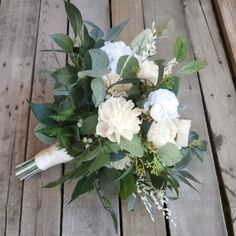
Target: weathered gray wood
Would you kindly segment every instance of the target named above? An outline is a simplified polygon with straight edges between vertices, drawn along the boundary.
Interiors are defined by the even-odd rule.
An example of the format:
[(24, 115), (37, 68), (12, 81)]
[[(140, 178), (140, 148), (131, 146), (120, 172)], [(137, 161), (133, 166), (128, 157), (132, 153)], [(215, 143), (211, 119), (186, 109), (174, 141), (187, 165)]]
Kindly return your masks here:
[[(213, 137), (219, 162), (221, 169), (225, 187), (231, 209), (232, 217), (234, 224), (234, 232), (236, 232), (236, 183), (235, 179), (236, 173), (235, 150), (236, 142), (235, 136), (236, 130), (236, 115), (235, 111), (236, 107), (236, 95), (231, 76), (217, 26), (214, 13), (212, 10), (211, 1), (207, 0), (202, 1), (200, 6), (193, 0), (189, 1), (185, 1), (185, 12), (189, 30), (191, 37), (195, 56), (200, 59), (206, 59), (209, 63), (209, 67), (200, 73), (200, 80), (202, 85), (202, 89), (208, 112), (210, 125), (213, 132)], [(230, 209), (226, 209), (226, 211), (230, 211)]]
[[(89, 193), (81, 197), (68, 205), (71, 198), (71, 194), (74, 188), (74, 183), (66, 183), (64, 187), (64, 197), (63, 216), (62, 235), (65, 236), (90, 235), (88, 236), (99, 235), (103, 236), (106, 235), (120, 235), (115, 233), (113, 223), (110, 214), (105, 211), (95, 191)], [(108, 29), (110, 24), (109, 9), (109, 0), (92, 1), (94, 0), (74, 0), (70, 2), (75, 4), (80, 10), (84, 19), (86, 19), (96, 23), (104, 30)], [(112, 201), (119, 220), (119, 204), (117, 198)], [(67, 166), (67, 170), (71, 167)]]
[[(39, 174), (29, 180), (25, 181), (24, 186), (22, 212), (21, 231), (21, 235), (60, 235), (61, 207), (61, 187), (59, 186), (53, 189), (45, 189), (41, 187), (45, 184), (60, 177), (62, 172), (61, 169), (61, 165)], [(63, 1), (57, 0), (44, 0), (41, 2), (40, 17), (36, 53), (32, 92), (32, 101), (40, 103), (51, 102), (52, 100), (52, 80), (43, 71), (47, 70), (51, 71), (57, 66), (53, 53), (39, 52), (44, 49), (51, 49), (52, 40), (50, 38), (50, 34), (61, 32), (67, 33), (67, 21)], [(27, 159), (31, 158), (45, 147), (35, 136), (33, 130), (36, 124), (36, 120), (31, 112), (29, 126), (27, 148)], [(61, 54), (57, 56), (62, 66), (65, 63), (65, 55)]]
[[(170, 225), (171, 235), (217, 235), (227, 235), (222, 208), (220, 196), (211, 149), (209, 144), (208, 150), (204, 158), (204, 162), (200, 163), (197, 159), (193, 160), (188, 169), (203, 184), (197, 186), (199, 193), (182, 184), (180, 194), (180, 199), (168, 205), (173, 214), (173, 217), (178, 226)], [(182, 114), (193, 121), (193, 125), (192, 129), (198, 131), (201, 137), (208, 140), (208, 137), (200, 89), (197, 75), (191, 75), (182, 79), (181, 89), (179, 95), (180, 100), (182, 104), (186, 104), (189, 108)], [(144, 16), (146, 25), (150, 25), (152, 21), (158, 22), (169, 17), (173, 17), (176, 22), (176, 35), (181, 35), (188, 36), (186, 25), (186, 20), (189, 21), (189, 18), (185, 18), (182, 2), (178, 0), (174, 1), (168, 0), (146, 0), (144, 3)], [(173, 36), (167, 40), (160, 40), (158, 50), (160, 57), (173, 57), (173, 47), (175, 39)], [(202, 55), (199, 59), (210, 59), (203, 53), (210, 49), (213, 45), (212, 43), (205, 48), (199, 39), (205, 37), (205, 32), (198, 32), (198, 37), (196, 34), (192, 35), (192, 39), (198, 46), (195, 50), (195, 54)], [(195, 13), (192, 19), (195, 25), (191, 25), (192, 31), (196, 31), (196, 27), (203, 28), (204, 22), (198, 22), (199, 17), (198, 12), (199, 2), (193, 0), (195, 6), (191, 10)], [(205, 85), (208, 86), (208, 76), (201, 76), (202, 80), (206, 81)], [(193, 58), (193, 54), (190, 49), (190, 57)], [(185, 8), (187, 12), (188, 3)], [(215, 70), (218, 65), (214, 65)]]
[(1, 1), (0, 14), (0, 76), (1, 80), (0, 93), (1, 97), (0, 102), (0, 151), (1, 149), (0, 161), (0, 235), (18, 235), (21, 209), (22, 185), (15, 177), (14, 166), (18, 163), (24, 161), (25, 152), (26, 134), (28, 122), (28, 107), (25, 98), (30, 96), (31, 82), (35, 49), (37, 30), (37, 26), (39, 11), (39, 1), (35, 0), (29, 1), (25, 0), (19, 1), (5, 1)]
[(217, 13), (217, 17), (221, 25), (228, 50), (232, 65), (234, 76), (236, 76), (236, 34), (235, 30), (236, 26), (236, 13), (235, 15), (236, 9), (236, 1), (234, 0), (216, 0), (212, 2), (214, 2), (216, 7)]
[[(127, 209), (127, 204), (123, 203), (122, 206), (122, 227), (124, 236), (141, 236), (146, 235), (153, 236), (157, 235), (162, 236), (166, 235), (165, 221), (161, 214), (157, 210), (156, 222), (152, 222), (150, 216), (141, 202), (139, 202), (139, 205), (135, 211), (130, 214)], [(127, 43), (131, 43), (131, 42), (144, 28), (143, 15), (142, 2), (134, 0), (127, 1), (123, 0), (112, 0), (111, 5), (112, 3), (112, 22), (114, 26), (126, 18), (130, 18), (129, 23), (125, 31), (120, 35), (119, 39), (123, 40)]]

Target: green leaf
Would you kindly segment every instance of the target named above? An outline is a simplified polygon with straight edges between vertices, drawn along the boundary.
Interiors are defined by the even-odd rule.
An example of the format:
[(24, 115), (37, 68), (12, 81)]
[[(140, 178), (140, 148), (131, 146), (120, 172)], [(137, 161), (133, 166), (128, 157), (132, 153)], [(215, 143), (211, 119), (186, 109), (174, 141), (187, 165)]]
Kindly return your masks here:
[(102, 103), (103, 103), (104, 100), (106, 95), (105, 87), (103, 79), (99, 78), (96, 78), (92, 80), (91, 84), (91, 88), (93, 92), (93, 101), (95, 105), (95, 107), (97, 107)]
[(57, 45), (61, 48), (67, 53), (69, 53), (69, 54), (73, 52), (74, 43), (73, 42), (70, 37), (65, 34), (59, 33), (51, 35), (51, 37)]
[(87, 70), (78, 72), (78, 76), (79, 78), (83, 78), (87, 76), (95, 78), (99, 77), (103, 77), (102, 76), (109, 73), (110, 71), (110, 69), (106, 68), (107, 69), (91, 70)]
[(102, 168), (100, 172), (99, 170), (99, 184), (101, 191), (103, 191), (105, 195), (114, 196), (119, 194), (120, 190), (120, 185), (119, 181), (115, 182), (113, 181), (119, 177), (119, 173), (117, 170), (113, 169), (106, 168)]
[(127, 151), (134, 156), (141, 157), (143, 156), (144, 152), (143, 146), (141, 141), (138, 135), (133, 135), (133, 139), (131, 141), (126, 139), (122, 137), (119, 145), (122, 150), (126, 150)]
[(188, 53), (188, 44), (186, 38), (181, 36), (178, 36), (176, 40), (175, 46), (174, 49), (174, 55), (177, 61), (178, 62), (182, 62), (187, 57)]
[(70, 3), (65, 1), (65, 7), (67, 15), (68, 18), (70, 22), (74, 32), (75, 36), (78, 36), (82, 28), (83, 22), (82, 17), (80, 12), (74, 5)]
[(139, 68), (139, 64), (138, 61), (135, 57), (131, 56), (131, 57), (127, 55), (128, 56), (123, 56), (119, 58), (117, 65), (117, 73), (125, 79), (127, 79), (131, 78), (136, 77)]
[(205, 68), (208, 64), (206, 61), (192, 61), (188, 63), (181, 68), (180, 71), (181, 74), (191, 74), (199, 71)]
[(38, 121), (44, 124), (50, 124), (54, 121), (49, 118), (51, 115), (55, 114), (55, 110), (51, 108), (52, 107), (48, 104), (38, 104), (30, 102), (29, 101), (29, 105), (33, 113)]
[(70, 202), (74, 200), (81, 195), (92, 190), (94, 187), (94, 182), (97, 176), (97, 174), (95, 173), (90, 174), (92, 175), (86, 176), (85, 176), (78, 181), (73, 192), (71, 197), (71, 201)]
[(48, 127), (47, 125), (40, 123), (38, 123), (34, 129), (35, 136), (41, 141), (46, 144), (52, 144), (56, 142), (56, 139), (51, 137), (46, 136), (48, 135), (42, 134), (41, 132), (37, 132), (40, 130)]
[(202, 151), (197, 148), (194, 148), (192, 151), (193, 154), (196, 155), (197, 158), (201, 161), (203, 161), (203, 155)]
[(106, 35), (106, 41), (111, 41), (115, 39), (115, 38), (119, 36), (120, 32), (121, 33), (128, 23), (128, 19), (126, 20), (125, 20), (118, 25), (108, 30), (107, 34)]
[(99, 152), (98, 154), (92, 163), (89, 169), (89, 173), (91, 173), (99, 169), (104, 166), (108, 163), (110, 159), (110, 155), (107, 153), (103, 152)]
[(118, 182), (124, 178), (133, 170), (133, 166), (131, 166), (133, 165), (129, 166), (129, 168), (124, 171), (119, 177), (120, 178), (118, 178), (113, 182)]
[(180, 170), (179, 173), (186, 178), (190, 179), (191, 180), (200, 184), (202, 183), (200, 182), (191, 174), (185, 170)]
[(120, 151), (120, 147), (117, 143), (109, 141), (108, 139), (107, 141), (105, 141), (103, 148), (104, 151), (108, 153), (118, 153), (116, 152)]
[(158, 150), (158, 153), (162, 162), (167, 166), (173, 166), (179, 162), (182, 158), (181, 152), (180, 151), (176, 145), (171, 143), (167, 143)]
[(137, 199), (135, 194), (133, 192), (128, 199), (128, 211), (130, 212), (135, 210), (136, 201)]
[(120, 191), (119, 195), (123, 201), (124, 200), (127, 199), (135, 190), (135, 180), (133, 175), (131, 174), (128, 175), (120, 181)]
[(150, 37), (150, 36), (152, 33), (151, 29), (148, 28), (143, 31), (137, 36), (136, 37), (132, 42), (131, 44), (131, 48), (136, 51), (137, 51), (138, 54), (142, 54), (142, 52), (146, 49), (146, 45), (149, 43)]
[(75, 67), (71, 66), (66, 66), (64, 67), (59, 69), (52, 73), (51, 76), (57, 80), (60, 83), (64, 85), (68, 85), (73, 84), (76, 82), (78, 78), (77, 73), (77, 69)]
[(109, 65), (109, 59), (107, 55), (103, 50), (99, 49), (90, 49), (89, 52), (90, 55), (92, 60), (92, 70), (97, 70), (106, 69)]
[(94, 114), (90, 116), (89, 116), (86, 118), (82, 120), (82, 125), (81, 129), (83, 133), (84, 134), (86, 135), (93, 134), (95, 133), (97, 124), (98, 122), (98, 114)]
[(207, 150), (207, 141), (203, 140), (201, 140), (199, 145), (196, 146), (200, 149), (200, 150), (204, 152), (205, 151)]
[(92, 27), (92, 29), (90, 33), (94, 40), (98, 41), (98, 40), (103, 38), (104, 37), (104, 33), (101, 28), (92, 22), (88, 21), (84, 21), (85, 23)]

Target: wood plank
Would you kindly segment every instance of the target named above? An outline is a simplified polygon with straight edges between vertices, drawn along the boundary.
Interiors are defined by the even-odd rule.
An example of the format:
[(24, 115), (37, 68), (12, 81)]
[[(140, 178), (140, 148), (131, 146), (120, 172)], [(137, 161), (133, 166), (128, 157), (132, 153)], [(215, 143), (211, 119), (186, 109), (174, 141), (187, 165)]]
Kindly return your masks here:
[[(61, 170), (62, 166), (56, 166), (24, 182), (24, 188), (22, 212), (21, 235), (60, 235), (61, 207), (61, 187), (59, 186), (53, 189), (45, 189), (41, 187), (45, 184), (60, 177), (62, 172)], [(52, 100), (52, 80), (42, 72), (46, 70), (52, 71), (57, 65), (54, 57), (52, 53), (39, 52), (44, 49), (51, 49), (52, 42), (49, 34), (56, 33), (67, 32), (67, 21), (63, 1), (57, 0), (43, 0), (41, 3), (39, 27), (38, 34), (33, 82), (32, 93), (32, 101), (40, 103), (51, 102)], [(36, 120), (31, 112), (30, 117), (27, 148), (27, 159), (31, 158), (45, 147), (35, 136), (33, 130), (36, 124)], [(65, 63), (65, 55), (60, 54), (58, 58), (62, 66)]]
[[(220, 235), (218, 236), (227, 235), (224, 219), (220, 196), (212, 154), (210, 144), (208, 150), (204, 158), (204, 162), (200, 163), (197, 159), (193, 160), (188, 169), (204, 185), (196, 186), (200, 193), (199, 193), (191, 189), (187, 186), (183, 184), (180, 193), (180, 199), (169, 204), (169, 207), (172, 213), (177, 226), (176, 228), (173, 224), (170, 224), (171, 235)], [(149, 26), (153, 20), (154, 21), (159, 22), (171, 16), (176, 22), (176, 34), (167, 40), (160, 40), (158, 51), (161, 57), (172, 57), (173, 53), (173, 47), (175, 40), (175, 36), (179, 35), (183, 35), (189, 38), (186, 26), (186, 21), (190, 20), (184, 18), (184, 6), (186, 11), (190, 1), (183, 6), (182, 1), (160, 0), (148, 0), (144, 2), (144, 15), (145, 21)], [(200, 89), (197, 75), (191, 75), (182, 79), (179, 97), (182, 104), (186, 104), (188, 106), (187, 110), (183, 113), (183, 117), (189, 118), (193, 121), (193, 125), (192, 129), (197, 131), (201, 137), (209, 141), (207, 131)], [(199, 32), (199, 36), (197, 40), (192, 34), (192, 40), (199, 45), (195, 52), (198, 55), (209, 50), (210, 45), (205, 49), (201, 43), (200, 38), (204, 38), (206, 32)], [(195, 7), (192, 8), (192, 12), (195, 12), (195, 17), (191, 19), (196, 22), (191, 27), (195, 32), (196, 28), (202, 28), (204, 23), (200, 22), (196, 23), (200, 16), (196, 14), (199, 6), (199, 2), (193, 0)], [(204, 76), (201, 80), (205, 80), (206, 87), (208, 82), (208, 76)], [(198, 59), (204, 59), (208, 60), (210, 58), (205, 55)], [(194, 58), (191, 50), (190, 49), (190, 59)], [(190, 40), (188, 45), (191, 45)]]
[[(110, 214), (105, 211), (98, 197), (96, 192), (91, 192), (81, 197), (68, 205), (71, 198), (71, 194), (74, 188), (74, 183), (67, 183), (64, 187), (64, 198), (62, 234), (63, 236), (92, 235), (102, 235), (100, 236), (109, 235), (120, 235), (120, 233), (116, 234), (114, 228), (112, 220)], [(109, 7), (109, 0), (92, 1), (94, 0), (74, 0), (70, 2), (75, 4), (80, 10), (82, 14), (83, 18), (91, 21), (99, 25), (103, 30), (107, 30), (110, 26)], [(113, 200), (113, 207), (116, 212), (119, 220), (119, 204), (117, 198)], [(67, 166), (66, 170), (69, 170), (70, 166)]]
[(40, 2), (36, 0), (28, 1), (30, 0), (15, 1), (1, 0), (0, 17), (0, 63), (1, 83), (0, 92), (1, 96), (0, 103), (0, 144), (1, 152), (0, 161), (1, 161), (0, 170), (0, 235), (19, 235), (19, 229), (21, 209), (22, 185), (15, 177), (15, 164), (23, 161), (25, 154), (25, 148), (28, 119), (28, 107), (24, 99), (30, 95), (32, 74), (36, 40), (39, 9)]
[[(224, 50), (220, 39), (215, 17), (210, 0), (202, 1), (202, 5), (196, 4), (195, 0), (190, 0), (185, 3), (186, 7), (185, 8), (186, 18), (193, 45), (195, 56), (200, 59), (206, 59), (209, 63), (208, 68), (200, 73), (200, 79), (209, 118), (210, 125), (213, 132), (213, 136), (219, 163), (221, 168), (223, 179), (231, 210), (234, 232), (236, 233), (236, 183), (235, 179), (236, 173), (235, 150), (236, 142), (235, 136), (236, 130), (236, 95)], [(225, 212), (230, 211), (230, 209), (225, 208)]]
[[(146, 210), (140, 202), (139, 206), (135, 211), (130, 214), (127, 209), (127, 204), (123, 203), (122, 206), (122, 228), (124, 236), (140, 236), (145, 235), (154, 236), (158, 234), (159, 236), (166, 235), (165, 221), (160, 212), (157, 212), (156, 218), (154, 224)], [(134, 39), (144, 28), (143, 16), (142, 1), (131, 0), (127, 1), (123, 0), (112, 0), (111, 5), (112, 3), (112, 24), (115, 25), (127, 18), (131, 19), (130, 20), (126, 30), (122, 34), (120, 37), (121, 40), (125, 40), (126, 43), (131, 43), (132, 39)]]
[(236, 77), (236, 31), (235, 33), (236, 25), (236, 13), (235, 15), (236, 9), (236, 1), (232, 0), (216, 0), (212, 2), (215, 4), (217, 13), (217, 17), (219, 21), (224, 35), (223, 35), (226, 42), (226, 44), (229, 54), (232, 65), (233, 73), (234, 73), (234, 77)]

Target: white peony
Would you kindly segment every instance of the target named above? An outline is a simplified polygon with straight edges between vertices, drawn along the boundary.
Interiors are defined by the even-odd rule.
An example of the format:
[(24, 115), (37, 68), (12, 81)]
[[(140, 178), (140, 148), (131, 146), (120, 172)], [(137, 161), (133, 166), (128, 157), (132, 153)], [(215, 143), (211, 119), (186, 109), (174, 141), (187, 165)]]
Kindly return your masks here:
[(157, 83), (159, 71), (159, 66), (154, 63), (150, 61), (145, 61), (140, 64), (140, 70), (137, 75), (138, 78), (143, 80), (144, 82), (146, 81), (148, 85), (153, 86), (155, 86)]
[(130, 159), (129, 155), (126, 155), (125, 157), (120, 160), (111, 162), (111, 166), (115, 168), (116, 169), (121, 170), (125, 169), (125, 168), (130, 166), (131, 162), (131, 157)]
[(116, 98), (112, 97), (104, 102), (99, 106), (98, 115), (98, 123), (96, 129), (96, 134), (109, 139), (110, 141), (120, 143), (120, 138), (123, 137), (128, 140), (132, 140), (133, 134), (137, 134), (139, 132), (140, 128), (139, 124), (142, 124), (138, 117), (141, 113), (141, 110), (137, 108), (134, 108), (134, 104), (131, 100), (127, 101), (122, 97), (118, 97)]
[[(112, 85), (118, 82), (119, 78), (119, 75), (114, 73), (111, 73), (104, 75), (102, 78), (104, 82), (106, 91), (107, 90), (109, 87), (108, 94), (111, 96), (117, 97), (121, 96), (126, 97), (128, 96), (128, 92), (131, 87), (132, 87), (132, 84), (119, 84), (112, 86), (110, 85)], [(109, 88), (110, 86), (112, 87), (110, 88)]]
[(156, 121), (161, 121), (171, 119), (175, 119), (179, 117), (178, 111), (178, 107), (179, 103), (174, 93), (166, 89), (159, 89), (155, 91), (150, 93), (148, 97), (148, 100), (145, 102), (144, 107), (145, 111), (150, 109), (150, 114), (152, 118)]
[(156, 148), (160, 148), (161, 147), (167, 143), (171, 143), (176, 144), (175, 139), (175, 138), (177, 134), (178, 128), (175, 121), (170, 120), (164, 120), (166, 121), (154, 122), (152, 124), (148, 132), (147, 137), (148, 141), (153, 143)]
[(188, 141), (189, 135), (191, 124), (191, 120), (188, 120), (182, 119), (177, 122), (178, 129), (177, 136), (177, 137), (176, 141), (179, 146), (183, 147), (187, 147), (188, 145)]
[(119, 58), (125, 55), (130, 55), (131, 53), (131, 48), (128, 46), (122, 41), (119, 41), (115, 42), (105, 42), (104, 46), (101, 49), (106, 52), (107, 56), (108, 54), (110, 64), (111, 72), (116, 73), (116, 69)]

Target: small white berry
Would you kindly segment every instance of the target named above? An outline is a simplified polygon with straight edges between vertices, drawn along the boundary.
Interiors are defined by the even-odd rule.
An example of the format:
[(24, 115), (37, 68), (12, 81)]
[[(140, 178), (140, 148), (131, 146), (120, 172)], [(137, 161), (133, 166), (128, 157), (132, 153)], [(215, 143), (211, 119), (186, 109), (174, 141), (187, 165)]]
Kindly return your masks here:
[(84, 137), (83, 140), (84, 143), (87, 143), (88, 141), (87, 137)]
[(85, 147), (87, 150), (90, 146), (90, 144), (86, 144)]
[(88, 143), (92, 143), (93, 141), (93, 139), (92, 138), (88, 138)]

